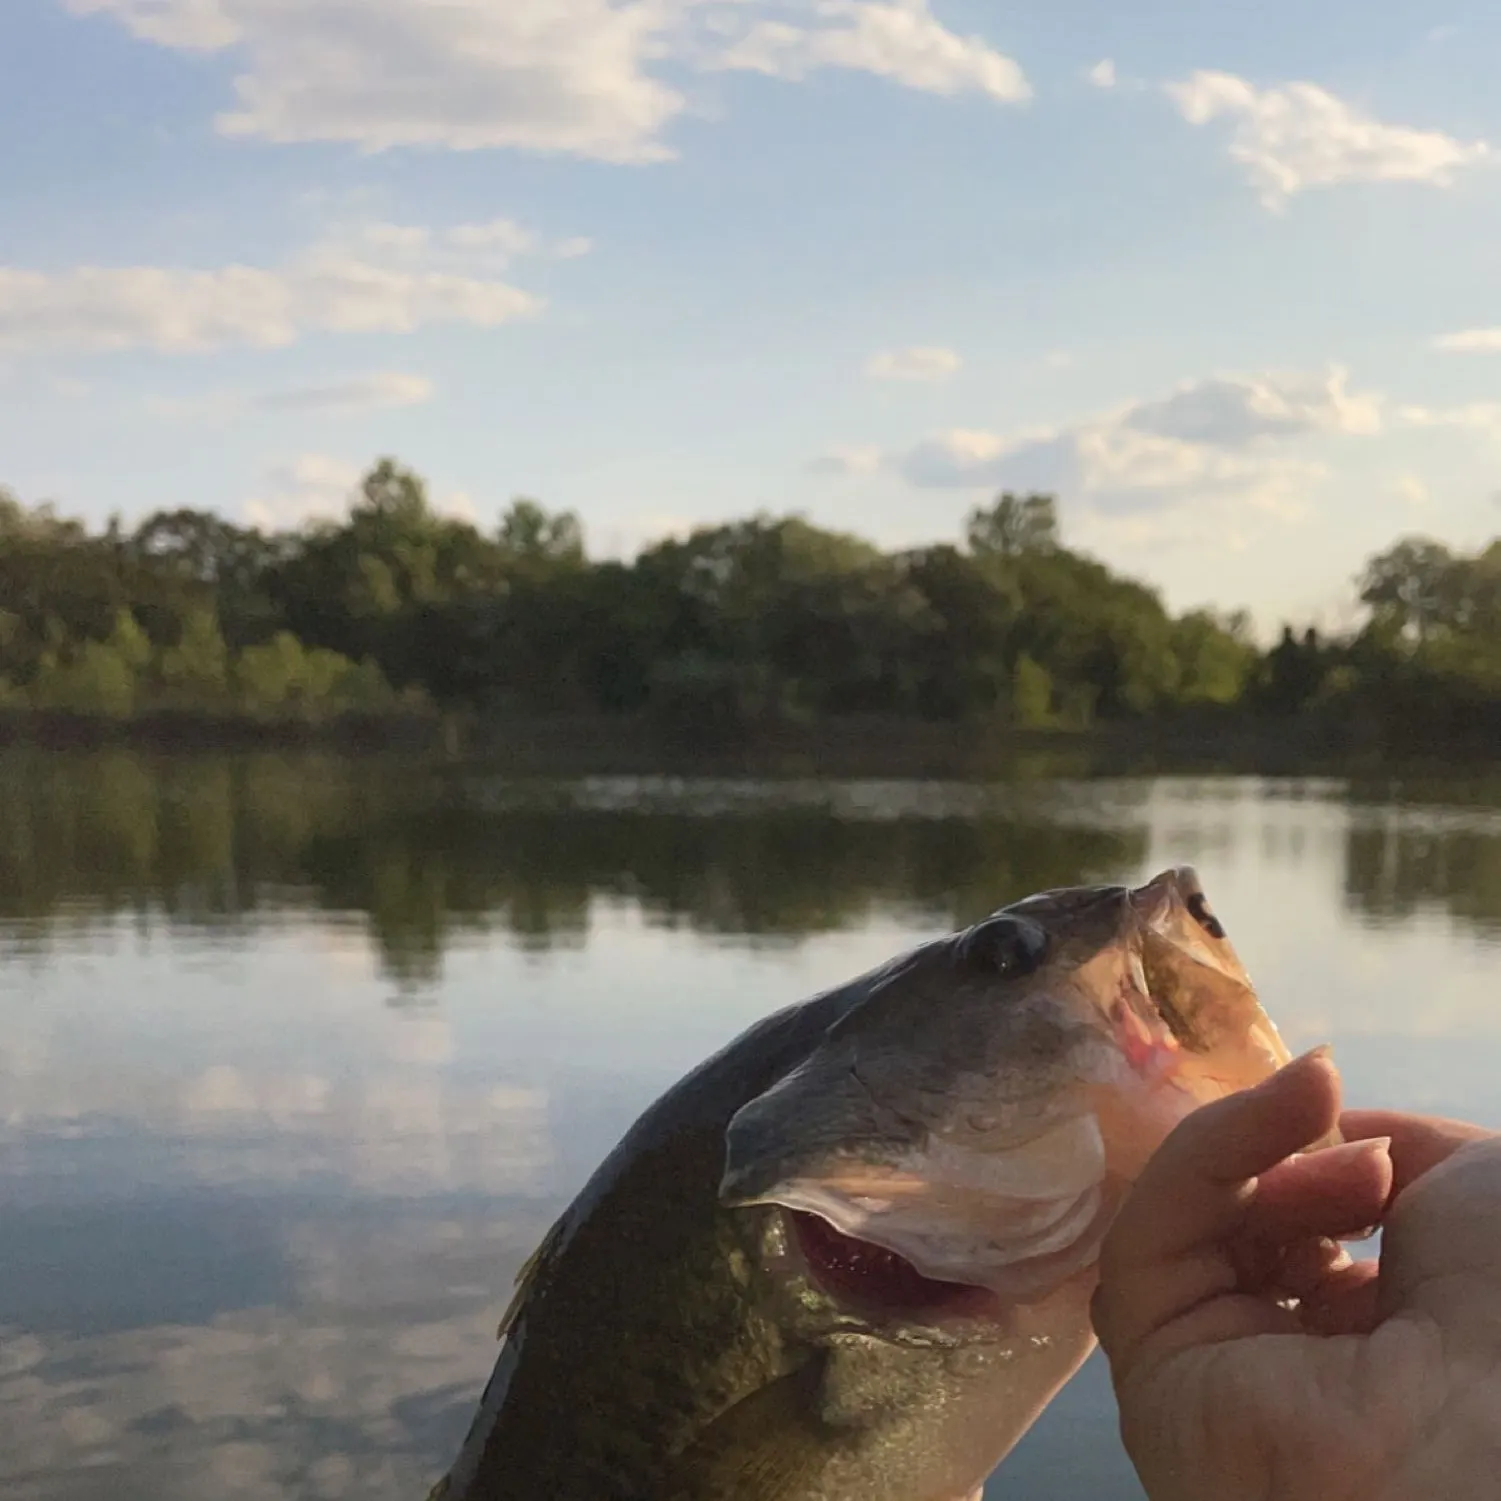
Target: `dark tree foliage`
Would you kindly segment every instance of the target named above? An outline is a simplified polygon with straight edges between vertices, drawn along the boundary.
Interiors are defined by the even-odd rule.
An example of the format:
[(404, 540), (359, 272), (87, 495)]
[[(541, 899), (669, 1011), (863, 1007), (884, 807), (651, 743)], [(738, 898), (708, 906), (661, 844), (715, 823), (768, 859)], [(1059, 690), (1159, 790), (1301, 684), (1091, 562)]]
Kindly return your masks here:
[(739, 726), (864, 714), (1070, 727), (1190, 706), (1290, 716), (1324, 712), (1465, 727), (1501, 701), (1501, 540), (1472, 557), (1409, 537), (1369, 562), (1359, 581), (1368, 618), (1358, 631), (1336, 640), (1288, 628), (1266, 654), (1257, 651), (1244, 616), (1170, 615), (1155, 591), (1062, 544), (1053, 496), (1003, 494), (966, 518), (962, 540), (885, 554), (861, 538), (820, 528), (801, 517), (760, 514), (651, 545), (632, 562), (589, 560), (579, 518), (518, 498), (492, 533), (435, 511), (417, 474), (386, 458), (367, 474), (343, 519), (270, 535), (193, 509), (154, 513), (130, 531), (114, 520), (101, 533), (0, 492), (0, 705), (126, 714), (155, 706), (282, 713), (423, 703), (481, 711), (645, 712), (691, 726)]

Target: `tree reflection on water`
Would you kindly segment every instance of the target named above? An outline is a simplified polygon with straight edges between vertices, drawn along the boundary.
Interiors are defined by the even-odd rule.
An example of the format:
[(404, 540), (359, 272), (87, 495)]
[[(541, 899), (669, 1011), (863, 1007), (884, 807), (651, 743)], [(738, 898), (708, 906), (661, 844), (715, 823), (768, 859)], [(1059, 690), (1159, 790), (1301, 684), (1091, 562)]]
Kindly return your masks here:
[(878, 910), (901, 910), (941, 926), (959, 926), (1030, 890), (1088, 879), (1119, 879), (1145, 855), (1141, 828), (1072, 825), (1029, 810), (1025, 796), (988, 810), (930, 808), (893, 817), (851, 818), (823, 804), (788, 805), (774, 796), (711, 817), (681, 806), (598, 806), (565, 789), (538, 787), (494, 805), (422, 766), (266, 756), (162, 759), (119, 754), (10, 758), (0, 781), (0, 915), (16, 941), (42, 942), (50, 930), (125, 912), (180, 928), (233, 932), (268, 914), (300, 908), (362, 915), (392, 979), (419, 984), (436, 979), (448, 944), (495, 930), (536, 949), (582, 941), (597, 897), (631, 898), (653, 922), (752, 940), (789, 940), (854, 926)]

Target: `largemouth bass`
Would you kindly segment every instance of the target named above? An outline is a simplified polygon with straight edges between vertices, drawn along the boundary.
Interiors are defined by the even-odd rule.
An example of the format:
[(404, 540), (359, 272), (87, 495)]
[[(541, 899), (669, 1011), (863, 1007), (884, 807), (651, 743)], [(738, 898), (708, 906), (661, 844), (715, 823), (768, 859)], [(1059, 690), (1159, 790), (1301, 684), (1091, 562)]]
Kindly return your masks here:
[(1093, 1349), (1089, 1312), (1098, 1249), (1125, 1190), (1172, 1126), (1200, 1103), (1261, 1081), (1290, 1057), (1192, 871), (1183, 866), (1139, 887), (1072, 887), (1035, 895), (757, 1024), (674, 1086), (643, 1114), (555, 1225), (523, 1272), (501, 1330), (504, 1345), (459, 1458), (433, 1495), (449, 1501), (967, 1501)]

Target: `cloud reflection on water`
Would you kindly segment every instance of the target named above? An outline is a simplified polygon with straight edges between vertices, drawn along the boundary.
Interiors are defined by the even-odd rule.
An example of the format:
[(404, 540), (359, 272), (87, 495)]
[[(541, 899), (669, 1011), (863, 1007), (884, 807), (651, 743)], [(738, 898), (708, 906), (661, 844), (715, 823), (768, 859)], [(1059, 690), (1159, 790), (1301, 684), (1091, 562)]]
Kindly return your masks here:
[[(278, 1248), (290, 1267), (290, 1284), (279, 1303), (224, 1311), (199, 1324), (167, 1321), (96, 1334), (11, 1328), (0, 1333), (0, 1405), (7, 1440), (0, 1448), (0, 1491), (17, 1501), (145, 1500), (282, 1501), (286, 1498), (421, 1497), (469, 1422), (477, 1381), (495, 1354), (495, 1289), (505, 1285), (546, 1223), (545, 1211), (502, 1203), (472, 1207), (463, 1218), (398, 1203), (286, 1221)], [(82, 1298), (107, 1297), (100, 1289), (80, 1289)]]

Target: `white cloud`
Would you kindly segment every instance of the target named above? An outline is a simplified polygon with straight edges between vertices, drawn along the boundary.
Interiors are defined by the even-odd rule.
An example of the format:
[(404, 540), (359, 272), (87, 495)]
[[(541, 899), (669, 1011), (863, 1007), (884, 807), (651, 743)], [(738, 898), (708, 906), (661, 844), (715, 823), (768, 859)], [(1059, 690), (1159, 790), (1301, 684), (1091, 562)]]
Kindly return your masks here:
[(1161, 399), (1132, 403), (1076, 423), (1014, 434), (960, 428), (934, 435), (901, 452), (858, 449), (833, 450), (810, 466), (823, 473), (859, 474), (888, 469), (920, 488), (1044, 490), (1060, 494), (1084, 511), (1119, 528), (1122, 540), (1142, 540), (1153, 516), (1171, 514), (1182, 537), (1186, 508), (1193, 507), (1200, 527), (1239, 525), (1252, 514), (1298, 517), (1306, 495), (1327, 473), (1323, 464), (1285, 449), (1288, 441), (1322, 434), (1371, 435), (1382, 430), (1381, 398), (1347, 390), (1345, 371), (1335, 368), (1325, 372), (1213, 378), (1185, 385)]
[(465, 522), (476, 526), (480, 524), (479, 508), (475, 500), (467, 491), (459, 490), (450, 493), (435, 503), (434, 509), (453, 520)]
[(1459, 353), (1501, 353), (1501, 327), (1490, 327), (1465, 330), (1440, 336), (1433, 341), (1433, 348), (1444, 352)]
[(1399, 477), (1396, 486), (1397, 497), (1404, 505), (1415, 508), (1425, 507), (1431, 498), (1429, 487), (1419, 476), (1408, 474)]
[(363, 475), (360, 466), (324, 455), (311, 453), (299, 456), (269, 470), (267, 492), (246, 502), (243, 513), (250, 524), (268, 530), (290, 529), (314, 521), (337, 521), (345, 516)]
[(234, 16), (234, 6), (219, 0), (64, 0), (67, 8), (76, 14), (86, 15), (102, 11), (113, 13), (138, 37), (180, 50), (210, 52), (230, 46), (242, 39), (242, 31)]
[(865, 372), (870, 378), (913, 381), (935, 381), (944, 379), (956, 372), (962, 365), (961, 357), (953, 349), (929, 346), (915, 346), (899, 350), (876, 353), (866, 364)]
[(874, 473), (881, 469), (886, 461), (883, 451), (879, 446), (839, 446), (810, 461), (808, 468), (811, 473), (826, 475), (862, 475)]
[(987, 478), (971, 479), (973, 475), (987, 476), (1002, 462), (1012, 446), (1005, 437), (982, 430), (953, 429), (924, 440), (904, 455), (898, 456), (890, 462), (906, 478), (916, 485), (937, 487), (989, 483)]
[(336, 415), (425, 404), (433, 398), (434, 385), (427, 377), (391, 372), (383, 372), (320, 385), (297, 387), (268, 392), (254, 399), (252, 405), (261, 410), (275, 412), (325, 413)]
[(151, 415), (172, 421), (223, 422), (237, 420), (249, 412), (308, 414), (322, 416), (340, 416), (426, 404), (434, 396), (434, 384), (426, 377), (396, 372), (379, 372), (364, 376), (248, 394), (242, 391), (201, 391), (182, 397), (145, 396), (143, 406)]
[(713, 60), (716, 67), (754, 71), (795, 81), (822, 67), (869, 72), (919, 90), (944, 95), (978, 92), (1002, 102), (1019, 103), (1031, 97), (1031, 89), (1020, 66), (976, 36), (962, 37), (946, 29), (932, 13), (926, 0), (820, 0), (811, 8), (823, 24), (804, 26), (778, 20), (759, 20), (744, 37)]
[(1401, 408), (1399, 414), (1403, 421), (1415, 427), (1433, 429), (1453, 429), (1470, 430), (1501, 441), (1501, 402), (1489, 401), (1478, 401), (1451, 408), (1431, 408), (1414, 405)]
[(666, 540), (687, 538), (696, 528), (710, 523), (674, 514), (673, 513), (643, 513), (603, 524), (596, 532), (591, 529), (591, 555), (629, 561), (645, 550)]
[(1288, 437), (1315, 431), (1370, 434), (1381, 431), (1382, 417), (1380, 398), (1370, 394), (1351, 394), (1347, 389), (1348, 372), (1338, 366), (1321, 375), (1290, 374), (1257, 378), (1214, 378), (1186, 384), (1164, 399), (1135, 405), (1125, 420), (1137, 431), (1227, 448), (1240, 448), (1265, 437)]
[(506, 255), (524, 254), (536, 248), (537, 239), (534, 233), (510, 219), (500, 218), (486, 222), (457, 226), (448, 232), (448, 239), (458, 248), (470, 250), (483, 249), (496, 251)]
[(1113, 89), (1117, 83), (1117, 70), (1113, 60), (1106, 58), (1093, 65), (1088, 71), (1086, 75), (1090, 83), (1101, 89)]
[(1409, 181), (1449, 186), (1457, 169), (1478, 162), (1491, 154), (1486, 142), (1462, 142), (1438, 131), (1386, 125), (1315, 85), (1301, 81), (1261, 90), (1242, 78), (1221, 72), (1201, 71), (1164, 87), (1186, 121), (1200, 126), (1224, 116), (1235, 122), (1229, 153), (1246, 168), (1268, 209), (1279, 210), (1297, 192), (1344, 182)]
[[(307, 453), (272, 467), (267, 473), (264, 491), (244, 503), (243, 516), (248, 523), (266, 530), (292, 529), (313, 522), (340, 521), (347, 515), (366, 472), (366, 467), (320, 453)], [(477, 523), (477, 507), (469, 493), (457, 490), (442, 497), (429, 497), (434, 511), (456, 520)]]
[(1284, 516), (1297, 514), (1299, 493), (1323, 472), (1318, 465), (1278, 455), (1236, 454), (1206, 445), (1142, 432), (1121, 421), (1106, 419), (1014, 438), (973, 431), (952, 432), (927, 440), (895, 460), (895, 468), (911, 483), (922, 488), (968, 488), (1038, 490), (1061, 494), (1089, 511), (1120, 517), (1156, 512), (1191, 501), (1218, 500)]
[(913, 89), (948, 95), (975, 91), (1007, 103), (1030, 94), (1020, 67), (977, 37), (960, 37), (943, 27), (924, 0), (526, 0), (251, 0), (64, 0), (75, 14), (110, 14), (140, 39), (187, 52), (232, 54), (241, 69), (233, 82), (239, 105), (217, 118), (221, 133), (280, 142), (339, 141), (372, 151), (412, 145), (461, 150), (500, 148), (562, 153), (618, 163), (648, 163), (673, 156), (662, 134), (688, 104), (680, 88), (658, 76), (663, 67), (701, 71), (744, 69), (795, 79), (827, 67), (868, 72)]
[(229, 346), (284, 347), (311, 333), (409, 332), (431, 323), (492, 327), (541, 312), (542, 300), (497, 278), (491, 263), (473, 259), (495, 249), (468, 247), (453, 239), (465, 226), (437, 238), (420, 226), (365, 225), (354, 239), (328, 239), (280, 267), (233, 265), (210, 269), (153, 266), (83, 267), (52, 273), (0, 266), (0, 351), (19, 354), (52, 350), (108, 351), (141, 348), (173, 353), (199, 352)]
[(567, 153), (619, 162), (656, 161), (670, 154), (657, 136), (684, 107), (684, 96), (645, 71), (672, 21), (672, 5), (585, 0), (450, 0), (437, 4), (419, 0), (210, 0), (66, 0), (75, 13), (112, 13), (138, 37), (183, 50), (233, 50), (244, 66), (234, 82), (239, 107), (218, 116), (220, 132), (281, 142), (341, 141), (374, 151), (399, 146), (435, 146), (459, 150), (504, 147)]
[(549, 256), (560, 259), (577, 259), (592, 252), (592, 241), (579, 235), (551, 241), (514, 219), (502, 217), (440, 228), (356, 217), (327, 229), (321, 240), (322, 249), (354, 255), (374, 254), (391, 263), (470, 274), (482, 271), (497, 273), (522, 256)]

